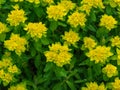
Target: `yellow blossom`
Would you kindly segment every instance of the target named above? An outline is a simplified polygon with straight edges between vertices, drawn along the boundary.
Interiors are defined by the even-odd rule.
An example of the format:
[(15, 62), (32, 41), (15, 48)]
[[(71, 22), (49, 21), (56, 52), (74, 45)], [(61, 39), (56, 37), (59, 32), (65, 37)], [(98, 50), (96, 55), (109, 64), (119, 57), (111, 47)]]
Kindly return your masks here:
[(76, 4), (69, 0), (61, 0), (61, 1), (58, 5), (62, 6), (67, 10), (65, 11), (73, 10), (75, 8)]
[(67, 47), (69, 46), (63, 45), (62, 45), (59, 43), (54, 43), (56, 44), (52, 44), (52, 46), (49, 46), (50, 51), (46, 51), (45, 53), (46, 59), (47, 57), (47, 62), (54, 62), (56, 65), (61, 67), (66, 64), (69, 64), (72, 56), (72, 54), (67, 51), (71, 50)]
[(118, 74), (117, 67), (111, 64), (107, 64), (102, 70), (102, 72), (108, 76), (110, 79), (112, 76), (116, 76)]
[[(17, 34), (13, 34), (13, 32), (10, 38), (10, 40), (8, 40), (4, 41), (4, 44), (5, 48), (6, 48), (11, 51), (15, 51), (17, 55), (21, 55), (22, 52), (25, 52), (26, 48), (25, 46), (28, 44), (26, 39), (22, 37), (21, 37)], [(11, 45), (11, 43), (12, 43), (12, 44)]]
[(13, 80), (13, 75), (9, 73), (5, 73), (2, 79), (3, 81), (3, 83), (8, 84)]
[(9, 1), (16, 2), (21, 2), (25, 0), (11, 0)]
[(16, 74), (20, 72), (20, 71), (16, 65), (12, 65), (14, 66), (9, 66), (8, 68), (8, 72), (12, 73), (16, 73)]
[(71, 26), (76, 27), (79, 25), (82, 27), (85, 26), (85, 23), (87, 19), (86, 20), (86, 15), (84, 13), (74, 12), (72, 15), (68, 16), (68, 21), (67, 21)]
[(26, 83), (22, 83), (24, 82), (20, 83), (14, 86), (9, 86), (11, 87), (7, 90), (28, 90), (26, 86)]
[(110, 31), (112, 29), (116, 27), (114, 26), (118, 23), (117, 22), (112, 16), (107, 16), (109, 15), (105, 14), (101, 16), (103, 17), (100, 19), (100, 26), (102, 26), (106, 28)]
[(45, 24), (41, 24), (43, 23), (41, 22), (37, 23), (30, 23), (23, 29), (26, 30), (28, 34), (30, 34), (32, 38), (37, 39), (41, 38), (41, 37), (46, 35), (47, 27), (46, 29)]
[(0, 72), (0, 78), (3, 78), (5, 73), (3, 69), (1, 69)]
[(97, 46), (96, 48), (91, 50), (86, 54), (90, 59), (91, 61), (95, 61), (95, 63), (103, 63), (103, 64), (107, 61), (108, 57), (112, 56), (114, 54), (111, 52), (110, 51), (111, 48), (110, 47), (102, 46)]
[(117, 77), (116, 77), (114, 82), (112, 84), (112, 90), (119, 90), (120, 88), (120, 79)]
[(71, 44), (75, 45), (77, 41), (81, 40), (80, 39), (79, 34), (71, 30), (68, 32), (65, 31), (65, 35), (62, 35), (62, 39), (66, 41), (66, 44), (69, 44), (67, 45)]
[(40, 0), (25, 0), (31, 3), (39, 4), (40, 2)]
[(119, 47), (120, 47), (120, 37), (118, 36), (116, 36), (114, 37), (110, 40), (112, 44), (111, 44), (114, 48), (114, 46)]
[(89, 82), (91, 83), (86, 83), (86, 86), (88, 87), (82, 87), (81, 90), (107, 90), (104, 84), (105, 83), (101, 83), (101, 85), (99, 85), (95, 82)]
[(79, 10), (84, 11), (85, 11), (88, 16), (90, 12), (92, 7), (86, 4), (83, 4), (80, 8), (79, 6)]
[(86, 5), (91, 6), (95, 8), (99, 7), (100, 8), (104, 9), (105, 8), (103, 4), (102, 0), (82, 0), (81, 3), (82, 4), (88, 4)]
[(95, 48), (95, 47), (97, 44), (94, 39), (93, 39), (90, 37), (84, 37), (83, 40), (84, 43), (82, 47), (87, 48), (90, 50), (94, 48)]
[(9, 22), (11, 26), (16, 26), (20, 24), (20, 23), (24, 23), (27, 18), (26, 19), (24, 10), (17, 8), (14, 9), (16, 10), (12, 10), (8, 15), (7, 21)]
[(53, 4), (54, 2), (54, 0), (44, 0), (45, 3), (49, 4)]
[(49, 5), (51, 6), (47, 7), (47, 10), (48, 18), (53, 19), (56, 21), (59, 20), (63, 20), (63, 18), (67, 13), (65, 8), (61, 5)]
[(9, 31), (6, 25), (1, 22), (0, 23), (0, 34), (3, 33), (4, 33)]

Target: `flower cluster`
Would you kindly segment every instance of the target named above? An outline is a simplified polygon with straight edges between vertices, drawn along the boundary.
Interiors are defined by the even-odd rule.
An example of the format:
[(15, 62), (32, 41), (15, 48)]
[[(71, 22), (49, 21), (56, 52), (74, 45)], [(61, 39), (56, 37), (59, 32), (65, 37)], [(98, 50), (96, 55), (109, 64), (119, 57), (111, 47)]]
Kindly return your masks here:
[(27, 18), (25, 17), (25, 13), (23, 9), (19, 9), (19, 6), (18, 5), (14, 6), (14, 8), (16, 10), (12, 10), (8, 15), (8, 18), (7, 19), (8, 23), (12, 26), (16, 26), (20, 24), (20, 23), (24, 23), (25, 22)]
[(105, 83), (101, 83), (99, 86), (96, 82), (89, 82), (91, 83), (86, 83), (86, 86), (88, 87), (82, 87), (81, 90), (107, 90), (104, 84)]
[(116, 27), (114, 26), (118, 23), (117, 22), (112, 16), (107, 16), (109, 15), (105, 14), (101, 16), (103, 17), (100, 19), (100, 26), (104, 26), (106, 28), (110, 31), (112, 29)]
[(9, 30), (6, 25), (7, 24), (3, 24), (1, 21), (0, 24), (0, 34), (4, 33), (9, 31)]
[(14, 81), (16, 75), (20, 74), (20, 69), (12, 62), (12, 58), (8, 55), (7, 56), (7, 52), (3, 57), (1, 61), (0, 59), (0, 80), (2, 80), (4, 85), (8, 85), (9, 83)]
[[(73, 45), (77, 44), (75, 43), (80, 40), (80, 38), (78, 34), (78, 33), (75, 32), (71, 30), (69, 32), (65, 32), (65, 34), (66, 35), (62, 36), (62, 39), (66, 41), (65, 43), (69, 45), (72, 44)], [(72, 37), (71, 38), (71, 36), (72, 36)]]
[(117, 67), (111, 64), (107, 64), (102, 70), (102, 72), (108, 76), (110, 79), (112, 76), (116, 76), (118, 74)]
[(11, 87), (7, 90), (28, 90), (26, 87), (26, 83), (24, 82), (22, 82), (16, 85), (12, 86), (9, 86)]
[(91, 50), (86, 54), (90, 59), (91, 61), (95, 61), (95, 63), (105, 63), (107, 61), (108, 57), (112, 56), (113, 54), (110, 50), (111, 48), (110, 47), (102, 46), (97, 46), (96, 48)]
[(47, 62), (54, 62), (56, 65), (61, 67), (66, 64), (70, 64), (70, 61), (72, 57), (72, 54), (68, 52), (70, 51), (70, 50), (67, 45), (62, 45), (59, 43), (54, 43), (56, 44), (52, 44), (52, 46), (49, 46), (50, 51), (46, 51), (45, 53), (46, 59), (47, 57)]
[(22, 37), (21, 37), (17, 34), (12, 34), (10, 38), (10, 40), (5, 40), (4, 43), (4, 47), (8, 49), (10, 51), (16, 51), (14, 52), (18, 55), (21, 55), (23, 51), (24, 53), (26, 49), (26, 46), (28, 43), (26, 39)]
[(38, 22), (40, 23), (28, 23), (28, 25), (25, 25), (27, 26), (23, 29), (26, 30), (28, 34), (30, 34), (32, 38), (37, 39), (42, 38), (40, 37), (45, 36), (47, 29), (45, 26), (46, 25), (41, 23), (43, 22)]

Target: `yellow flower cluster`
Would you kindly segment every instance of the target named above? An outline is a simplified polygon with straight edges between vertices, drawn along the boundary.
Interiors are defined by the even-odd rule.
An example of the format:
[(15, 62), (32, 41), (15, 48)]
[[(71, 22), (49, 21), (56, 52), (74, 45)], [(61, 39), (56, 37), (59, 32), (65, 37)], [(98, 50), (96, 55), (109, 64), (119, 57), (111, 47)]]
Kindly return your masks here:
[(41, 38), (43, 35), (45, 36), (47, 29), (45, 26), (46, 25), (41, 23), (43, 22), (38, 22), (40, 23), (28, 23), (28, 25), (23, 29), (26, 30), (28, 34), (30, 34), (32, 38), (37, 39)]
[(44, 0), (45, 3), (49, 4), (53, 4), (54, 2), (54, 0)]
[(46, 11), (48, 15), (48, 18), (53, 19), (56, 21), (59, 20), (63, 20), (63, 18), (67, 13), (65, 8), (63, 7), (65, 6), (59, 5), (49, 5), (51, 6), (47, 7), (47, 11)]
[(7, 21), (9, 22), (11, 26), (16, 26), (20, 24), (20, 23), (24, 23), (25, 22), (27, 18), (26, 19), (24, 10), (18, 8), (20, 7), (17, 5), (15, 5), (14, 8), (16, 10), (12, 10), (8, 15)]
[(3, 33), (4, 33), (9, 31), (6, 25), (1, 22), (0, 23), (0, 34)]
[(20, 83), (14, 86), (9, 86), (11, 87), (7, 90), (28, 90), (26, 86), (26, 83), (22, 82), (23, 83)]
[(111, 48), (110, 47), (102, 46), (97, 46), (96, 48), (91, 50), (87, 53), (86, 54), (90, 59), (91, 61), (95, 61), (95, 63), (103, 63), (103, 64), (107, 61), (108, 57), (112, 56), (114, 54), (111, 52), (110, 51)]
[(114, 7), (119, 6), (120, 6), (120, 0), (110, 0), (110, 6), (114, 8)]
[(117, 22), (112, 16), (107, 16), (109, 15), (105, 14), (101, 16), (103, 17), (100, 19), (100, 26), (102, 26), (109, 30), (109, 31), (114, 28), (116, 27), (114, 26), (118, 23)]
[(31, 3), (39, 4), (40, 2), (40, 0), (25, 0)]
[(95, 48), (95, 47), (97, 44), (94, 39), (93, 39), (90, 37), (84, 37), (83, 40), (84, 43), (82, 47), (85, 48), (89, 49), (90, 50), (94, 48)]
[(117, 76), (115, 79), (115, 82), (112, 83), (112, 90), (119, 90), (120, 88), (120, 80)]
[(61, 0), (61, 1), (58, 5), (62, 6), (66, 9), (67, 13), (69, 10), (73, 10), (75, 8), (76, 4), (69, 0)]
[(23, 0), (9, 0), (12, 2), (21, 2), (25, 0)]
[(52, 46), (49, 46), (50, 51), (46, 51), (45, 53), (46, 59), (47, 57), (47, 62), (54, 62), (56, 65), (61, 67), (66, 64), (69, 64), (72, 57), (72, 54), (68, 52), (70, 51), (70, 50), (67, 45), (62, 45), (59, 43), (54, 43), (56, 44), (52, 44)]
[(103, 4), (102, 0), (82, 0), (81, 3), (82, 4), (87, 4), (88, 6), (97, 8), (97, 7), (105, 9), (103, 8), (105, 8)]
[(107, 75), (107, 77), (111, 78), (112, 76), (116, 76), (118, 74), (117, 67), (111, 64), (107, 64), (102, 70), (103, 73)]
[(86, 83), (86, 86), (88, 87), (82, 87), (81, 90), (107, 90), (104, 84), (105, 83), (101, 83), (99, 86), (96, 82), (89, 82), (91, 83)]
[(17, 34), (13, 34), (13, 32), (10, 38), (10, 40), (8, 40), (4, 41), (4, 44), (5, 48), (6, 48), (11, 51), (15, 51), (16, 54), (20, 56), (22, 52), (25, 52), (26, 48), (25, 46), (28, 44), (26, 39), (22, 37), (21, 37)]
[(82, 27), (85, 26), (85, 23), (87, 19), (86, 20), (86, 15), (84, 13), (80, 13), (76, 11), (77, 12), (72, 13), (72, 15), (68, 16), (68, 22), (71, 26), (76, 27), (79, 25)]
[(76, 42), (80, 40), (79, 34), (71, 30), (68, 32), (65, 31), (65, 35), (63, 36), (62, 34), (62, 39), (66, 41), (65, 43), (68, 45), (73, 44), (71, 45), (76, 45)]
[(4, 85), (8, 85), (10, 82), (14, 81), (14, 77), (15, 78), (14, 76), (17, 74), (20, 74), (20, 69), (18, 69), (18, 67), (12, 62), (12, 58), (10, 56), (4, 55), (5, 56), (1, 59), (3, 60), (0, 60), (0, 78), (3, 82)]
[(120, 47), (120, 37), (118, 36), (113, 37), (111, 40), (110, 40), (112, 44), (110, 44), (114, 47)]

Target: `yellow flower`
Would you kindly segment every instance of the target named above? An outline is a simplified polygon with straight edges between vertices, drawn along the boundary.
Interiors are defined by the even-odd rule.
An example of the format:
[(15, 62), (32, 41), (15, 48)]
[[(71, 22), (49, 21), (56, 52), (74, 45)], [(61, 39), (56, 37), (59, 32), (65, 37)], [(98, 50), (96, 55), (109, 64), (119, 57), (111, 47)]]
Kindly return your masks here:
[(3, 81), (3, 83), (8, 84), (13, 80), (13, 75), (9, 73), (5, 73), (2, 79)]
[(120, 80), (117, 76), (115, 79), (115, 82), (112, 83), (112, 90), (119, 90), (120, 88)]
[(11, 26), (16, 26), (20, 24), (20, 23), (24, 23), (25, 22), (27, 18), (26, 19), (24, 10), (17, 8), (13, 8), (16, 10), (12, 10), (8, 15), (7, 21), (9, 22)]
[(84, 13), (74, 12), (72, 15), (68, 16), (68, 21), (67, 21), (71, 26), (76, 27), (79, 25), (82, 27), (85, 26), (85, 23), (87, 19), (86, 20), (86, 15)]
[(3, 69), (1, 69), (0, 72), (0, 78), (3, 78), (5, 73)]
[(108, 57), (112, 56), (114, 54), (111, 52), (110, 51), (111, 48), (110, 47), (102, 46), (97, 46), (96, 48), (91, 50), (87, 53), (86, 54), (90, 59), (91, 61), (95, 61), (95, 63), (103, 63), (103, 64), (107, 61)]
[(85, 11), (88, 16), (90, 12), (92, 7), (86, 4), (83, 4), (80, 8), (79, 6), (79, 10), (84, 11)]
[(86, 86), (88, 87), (82, 87), (81, 90), (107, 90), (104, 84), (105, 83), (101, 83), (99, 86), (96, 82), (89, 82), (91, 83), (86, 83)]
[(54, 62), (56, 65), (61, 67), (66, 64), (69, 64), (72, 56), (72, 54), (67, 51), (71, 50), (67, 47), (69, 46), (63, 45), (63, 46), (59, 43), (54, 43), (56, 44), (52, 44), (52, 46), (49, 46), (50, 51), (46, 51), (45, 53), (46, 59), (47, 57), (47, 62)]
[(53, 4), (54, 2), (54, 0), (44, 0), (45, 3), (49, 4)]
[(0, 23), (0, 34), (3, 33), (4, 33), (9, 31), (6, 25), (1, 22)]
[(68, 45), (72, 44), (75, 45), (77, 41), (81, 40), (80, 39), (79, 34), (71, 30), (68, 32), (65, 31), (65, 35), (63, 36), (62, 34), (62, 39), (65, 40)]
[(61, 0), (61, 1), (58, 5), (62, 6), (66, 9), (67, 13), (69, 10), (73, 10), (75, 8), (76, 4), (69, 0)]
[(25, 0), (31, 3), (39, 4), (40, 2), (40, 0)]
[(12, 65), (12, 61), (11, 63), (12, 59), (10, 58), (2, 58), (3, 67), (6, 68)]
[(25, 46), (28, 44), (26, 39), (22, 37), (21, 37), (17, 34), (12, 34), (10, 38), (10, 40), (8, 40), (4, 41), (4, 44), (5, 48), (6, 48), (11, 51), (15, 51), (17, 55), (21, 55), (22, 52), (25, 52), (26, 48)]
[(41, 23), (43, 22), (38, 22), (40, 23), (30, 23), (23, 29), (26, 30), (28, 34), (30, 34), (32, 38), (37, 39), (42, 38), (40, 37), (45, 36), (47, 29), (45, 26), (46, 25)]
[(104, 9), (105, 8), (103, 4), (102, 0), (82, 0), (81, 3), (82, 4), (88, 4), (86, 5), (91, 6), (95, 8), (99, 7), (100, 8)]
[(119, 47), (120, 47), (120, 37), (118, 36), (116, 36), (114, 37), (110, 40), (112, 44), (111, 44), (114, 48), (114, 46)]
[(61, 5), (49, 5), (51, 6), (47, 7), (47, 10), (48, 18), (53, 19), (56, 21), (59, 20), (63, 20), (63, 18), (67, 13), (65, 8)]
[(93, 39), (89, 37), (84, 37), (83, 40), (84, 44), (83, 45), (84, 48), (88, 48), (90, 50), (94, 48), (97, 44), (94, 39)]
[(16, 73), (16, 74), (20, 72), (20, 71), (16, 65), (12, 65), (14, 66), (9, 66), (8, 68), (8, 72), (12, 73)]
[(101, 16), (103, 17), (100, 19), (100, 26), (104, 26), (106, 28), (110, 31), (112, 29), (116, 27), (114, 26), (118, 23), (117, 22), (112, 16), (109, 16), (105, 14)]
[(16, 2), (21, 2), (25, 0), (11, 0), (9, 1)]
[(107, 64), (102, 70), (102, 72), (108, 76), (110, 79), (112, 76), (116, 76), (118, 74), (117, 67), (111, 64)]
[(28, 90), (25, 83), (21, 82), (23, 83), (20, 83), (15, 86), (9, 86), (11, 87), (7, 90)]

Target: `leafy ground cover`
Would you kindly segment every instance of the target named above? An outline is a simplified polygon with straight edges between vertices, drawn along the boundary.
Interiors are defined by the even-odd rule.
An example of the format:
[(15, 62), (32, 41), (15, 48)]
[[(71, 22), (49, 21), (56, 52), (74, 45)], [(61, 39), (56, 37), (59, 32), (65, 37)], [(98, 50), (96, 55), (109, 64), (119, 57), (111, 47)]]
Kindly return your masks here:
[(0, 90), (120, 90), (120, 28), (120, 0), (0, 0)]

